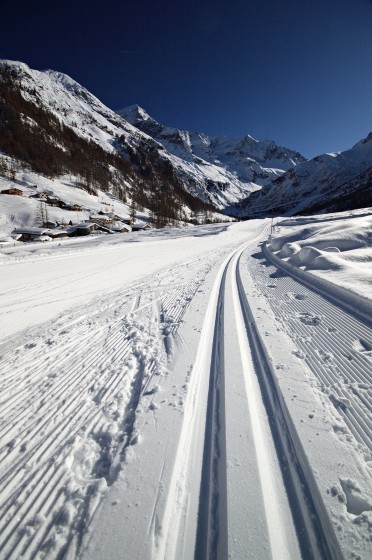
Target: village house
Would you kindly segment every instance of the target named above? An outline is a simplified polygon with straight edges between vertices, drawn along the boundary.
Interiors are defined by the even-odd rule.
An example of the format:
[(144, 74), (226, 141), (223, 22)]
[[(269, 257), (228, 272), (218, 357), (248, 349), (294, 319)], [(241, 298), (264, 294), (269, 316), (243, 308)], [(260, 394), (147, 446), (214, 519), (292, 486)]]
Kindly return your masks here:
[(47, 197), (46, 201), (48, 205), (55, 207), (61, 207), (63, 206), (63, 202), (59, 199), (55, 197), (53, 197), (47, 196)]
[(18, 188), (10, 187), (12, 188), (5, 189), (1, 191), (1, 194), (23, 196), (23, 191), (20, 189), (16, 189)]
[(50, 231), (48, 235), (53, 239), (65, 238), (68, 237), (68, 232), (64, 229), (54, 229)]
[(137, 223), (133, 223), (131, 227), (132, 227), (132, 231), (140, 231), (147, 230), (151, 229), (151, 225), (149, 223), (141, 222), (135, 222)]
[(80, 205), (71, 203), (65, 203), (63, 201), (61, 207), (66, 210), (72, 211), (76, 211), (80, 212), (82, 209), (82, 207)]
[(131, 223), (131, 218), (128, 216), (119, 216), (115, 215), (115, 219), (126, 224), (130, 225)]
[(53, 229), (57, 227), (57, 223), (54, 221), (46, 220), (45, 222), (44, 220), (43, 226), (46, 228)]
[(113, 222), (113, 219), (111, 215), (103, 213), (104, 212), (100, 212), (96, 215), (92, 215), (90, 216), (90, 220), (94, 221), (94, 222), (103, 226), (107, 225), (107, 226)]
[(38, 192), (33, 195), (30, 196), (30, 198), (35, 198), (39, 199), (46, 200), (48, 196), (47, 193), (43, 192)]
[(123, 223), (119, 222), (115, 222), (110, 228), (114, 233), (127, 233), (132, 231), (132, 229), (130, 225)]
[(19, 240), (20, 235), (16, 235), (12, 236), (5, 235), (5, 236), (0, 237), (0, 247), (4, 247), (12, 245)]
[[(45, 238), (41, 240), (49, 240), (52, 232), (49, 228), (29, 227), (23, 228), (17, 228), (12, 231), (12, 236), (18, 236), (19, 241), (34, 241), (39, 239), (41, 236)], [(49, 239), (45, 239), (47, 236)]]
[(82, 223), (71, 225), (65, 228), (65, 230), (70, 237), (84, 236), (88, 235), (97, 229), (97, 224), (96, 224), (92, 222), (82, 222)]

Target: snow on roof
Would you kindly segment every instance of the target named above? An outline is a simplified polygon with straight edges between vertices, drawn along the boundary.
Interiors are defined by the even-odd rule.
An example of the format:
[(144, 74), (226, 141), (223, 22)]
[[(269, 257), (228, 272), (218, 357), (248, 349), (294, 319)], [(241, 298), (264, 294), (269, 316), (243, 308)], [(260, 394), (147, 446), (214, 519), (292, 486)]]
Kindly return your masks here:
[(16, 237), (11, 237), (13, 236), (5, 235), (7, 236), (0, 237), (0, 244), (5, 243), (14, 242), (16, 239)]
[(72, 224), (74, 225), (70, 227), (79, 228), (88, 228), (96, 225), (98, 225), (93, 222), (81, 222), (77, 224)]
[(46, 235), (40, 235), (37, 240), (40, 241), (50, 241), (53, 239), (50, 236)]
[(38, 235), (42, 235), (50, 232), (49, 228), (29, 227), (20, 227), (22, 228), (17, 228), (11, 232), (13, 233), (11, 234), (25, 234)]
[(132, 231), (130, 230), (132, 229), (130, 225), (120, 222), (115, 222), (111, 227), (110, 225), (110, 229), (114, 231), (117, 230), (122, 230), (124, 229), (128, 231)]

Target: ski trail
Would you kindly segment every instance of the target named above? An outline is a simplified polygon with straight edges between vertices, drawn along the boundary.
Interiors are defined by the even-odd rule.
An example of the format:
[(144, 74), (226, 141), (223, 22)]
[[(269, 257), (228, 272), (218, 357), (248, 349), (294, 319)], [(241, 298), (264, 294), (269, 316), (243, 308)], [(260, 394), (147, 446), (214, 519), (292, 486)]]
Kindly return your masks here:
[[(230, 253), (219, 268), (208, 303), (184, 409), (184, 417), (175, 461), (172, 473), (160, 529), (155, 539), (153, 555), (154, 560), (188, 558), (194, 553), (196, 558), (224, 558), (227, 550), (226, 533), (227, 514), (223, 487), (217, 488), (218, 484), (226, 485), (222, 471), (227, 469), (223, 449), (223, 429), (219, 425), (224, 419), (223, 406), (218, 402), (224, 400), (223, 381), (216, 382), (216, 376), (222, 377), (223, 360), (220, 345), (222, 337), (221, 323), (217, 316), (224, 304), (224, 281), (229, 263), (236, 253), (240, 254), (248, 245), (255, 243), (265, 235), (267, 227), (255, 237)], [(192, 488), (200, 487), (199, 503), (195, 503)], [(212, 438), (212, 444), (206, 443), (207, 438)]]
[[(263, 232), (254, 239), (232, 251), (219, 268), (209, 300), (186, 400), (180, 437), (161, 522), (155, 537), (152, 557), (156, 560), (187, 558), (198, 560), (224, 559), (253, 542), (261, 559), (270, 556), (274, 560), (288, 560), (301, 557), (305, 560), (340, 560), (342, 554), (307, 460), (279, 389), (268, 364), (264, 348), (255, 329), (254, 319), (249, 310), (238, 268), (241, 256), (245, 249), (263, 237)], [(243, 496), (255, 496), (256, 504), (239, 505), (239, 513), (255, 515), (265, 520), (262, 538), (267, 537), (269, 548), (260, 549), (259, 537), (250, 532), (249, 516), (244, 521), (236, 517), (234, 498), (228, 496), (229, 488), (236, 497), (239, 486), (258, 480), (260, 491), (253, 489)], [(247, 439), (234, 432), (234, 419), (225, 415), (225, 405), (230, 411), (237, 392), (244, 391), (248, 416), (246, 422), (252, 437)], [(240, 357), (239, 367), (235, 359), (232, 368), (241, 367), (240, 375), (226, 366), (224, 355), (224, 345), (229, 345), (229, 356), (235, 339)], [(252, 471), (237, 470), (230, 465), (232, 460), (239, 460), (239, 452), (244, 457), (255, 457), (255, 461), (243, 461)], [(234, 309), (227, 324), (230, 330), (224, 331), (224, 314), (227, 306)], [(236, 387), (235, 391), (226, 391), (227, 375), (231, 377)], [(227, 433), (236, 443), (228, 442), (228, 449), (238, 454), (235, 458), (228, 455), (226, 444)], [(237, 403), (239, 414), (244, 414), (244, 402)], [(226, 290), (227, 275), (231, 286), (231, 292)], [(241, 538), (242, 529), (250, 536)], [(231, 512), (233, 520), (229, 522), (230, 508), (234, 508)], [(195, 497), (195, 488), (199, 488), (199, 495)], [(232, 330), (231, 316), (235, 325)]]
[[(178, 553), (181, 536), (181, 527), (187, 513), (191, 515), (188, 509), (189, 476), (190, 462), (195, 469), (195, 478), (202, 468), (200, 458), (194, 457), (193, 443), (196, 438), (196, 430), (200, 430), (206, 421), (202, 412), (205, 407), (202, 402), (206, 400), (208, 373), (211, 366), (211, 358), (215, 325), (215, 317), (222, 276), (231, 256), (230, 254), (224, 261), (219, 270), (213, 286), (204, 320), (197, 353), (190, 382), (184, 409), (184, 418), (178, 445), (178, 449), (169, 486), (168, 495), (161, 525), (160, 532), (155, 541), (154, 560), (179, 558)], [(195, 516), (197, 512), (191, 512)]]
[(262, 425), (262, 415), (258, 405), (261, 398), (258, 386), (254, 379), (255, 371), (251, 355), (236, 279), (237, 266), (242, 250), (233, 257), (231, 273), (236, 280), (232, 284), (232, 296), (235, 314), (237, 334), (238, 338), (249, 413), (253, 436), (255, 452), (259, 466), (259, 474), (269, 537), (272, 560), (279, 560), (290, 559), (291, 555), (286, 539), (286, 533), (281, 516), (281, 510), (278, 505), (277, 492), (270, 454), (267, 448), (266, 435)]
[(195, 558), (227, 558), (228, 552), (227, 503), (226, 441), (225, 394), (224, 333), (224, 306), (226, 277), (228, 268), (228, 262), (222, 276), (218, 298), (211, 361), (208, 395), (201, 481), (199, 497), (198, 520), (195, 549)]
[[(300, 278), (292, 278), (288, 269), (279, 272), (273, 267), (269, 268), (271, 282), (267, 283), (267, 270), (263, 270), (250, 260), (250, 265), (254, 270), (256, 285), (266, 298), (279, 322), (298, 348), (297, 356), (306, 362), (318, 382), (320, 390), (325, 394), (334, 407), (336, 416), (341, 417), (345, 427), (340, 427), (335, 419), (334, 429), (340, 439), (346, 438), (349, 431), (361, 447), (364, 461), (372, 457), (372, 396), (370, 388), (371, 358), (368, 348), (372, 347), (372, 333), (370, 325), (364, 318), (360, 318), (360, 309), (354, 314), (349, 308), (346, 312), (334, 301), (330, 301), (317, 290), (312, 292), (309, 285), (303, 285)], [(308, 284), (312, 278), (311, 274), (307, 273)], [(275, 261), (275, 267), (281, 265)]]

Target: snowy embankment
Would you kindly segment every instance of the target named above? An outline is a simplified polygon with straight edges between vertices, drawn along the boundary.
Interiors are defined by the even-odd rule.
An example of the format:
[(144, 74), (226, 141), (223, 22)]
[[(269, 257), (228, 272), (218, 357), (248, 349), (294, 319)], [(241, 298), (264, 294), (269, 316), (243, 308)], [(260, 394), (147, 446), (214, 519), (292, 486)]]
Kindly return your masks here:
[[(372, 503), (370, 491), (371, 437), (370, 373), (372, 341), (371, 327), (275, 268), (260, 249), (260, 243), (267, 238), (267, 222), (259, 220), (238, 224), (88, 239), (76, 243), (6, 250), (1, 259), (0, 333), (1, 376), (0, 549), (2, 559), (61, 558), (95, 560), (118, 558), (147, 558), (234, 557), (275, 558), (368, 559), (371, 553), (370, 530)], [(318, 219), (311, 225), (320, 231)]]
[(324, 215), (313, 217), (303, 217), (280, 221), (275, 228), (268, 248), (279, 258), (290, 265), (324, 279), (348, 290), (364, 298), (372, 300), (372, 209), (365, 209), (352, 212)]

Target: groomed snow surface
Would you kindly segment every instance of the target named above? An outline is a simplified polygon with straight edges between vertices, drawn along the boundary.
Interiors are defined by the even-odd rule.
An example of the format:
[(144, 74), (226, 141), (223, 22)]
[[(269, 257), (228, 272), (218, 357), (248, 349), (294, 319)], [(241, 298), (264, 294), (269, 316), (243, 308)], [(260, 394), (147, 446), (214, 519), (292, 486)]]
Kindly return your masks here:
[(0, 558), (5, 559), (207, 559), (217, 558), (288, 559), (368, 559), (372, 556), (371, 427), (371, 392), (372, 332), (369, 317), (371, 263), (371, 211), (282, 220), (272, 225), (269, 220), (88, 238), (66, 242), (1, 248), (0, 267), (0, 455)]

